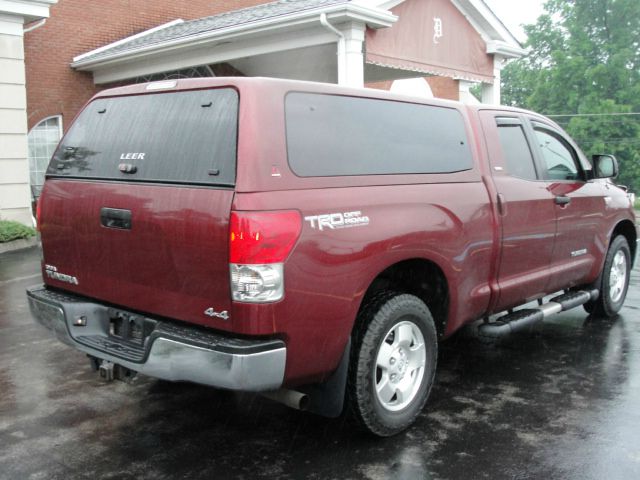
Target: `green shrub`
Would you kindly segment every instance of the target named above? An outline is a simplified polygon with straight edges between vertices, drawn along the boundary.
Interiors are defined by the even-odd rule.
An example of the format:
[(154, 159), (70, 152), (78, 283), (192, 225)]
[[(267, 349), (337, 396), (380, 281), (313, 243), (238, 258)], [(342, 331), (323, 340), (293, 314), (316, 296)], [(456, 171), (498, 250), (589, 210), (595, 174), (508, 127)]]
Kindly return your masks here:
[(13, 240), (29, 238), (36, 235), (35, 229), (14, 221), (0, 220), (0, 243), (8, 242)]

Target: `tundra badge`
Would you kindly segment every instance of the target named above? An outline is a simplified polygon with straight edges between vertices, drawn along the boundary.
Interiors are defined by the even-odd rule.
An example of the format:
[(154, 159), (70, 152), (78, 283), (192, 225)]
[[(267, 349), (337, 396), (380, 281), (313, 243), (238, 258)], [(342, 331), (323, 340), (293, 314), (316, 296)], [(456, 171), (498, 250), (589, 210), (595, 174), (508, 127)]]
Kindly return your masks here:
[(45, 264), (45, 273), (47, 277), (60, 281), (74, 285), (78, 285), (79, 283), (77, 277), (65, 274), (58, 272), (57, 267), (51, 265)]

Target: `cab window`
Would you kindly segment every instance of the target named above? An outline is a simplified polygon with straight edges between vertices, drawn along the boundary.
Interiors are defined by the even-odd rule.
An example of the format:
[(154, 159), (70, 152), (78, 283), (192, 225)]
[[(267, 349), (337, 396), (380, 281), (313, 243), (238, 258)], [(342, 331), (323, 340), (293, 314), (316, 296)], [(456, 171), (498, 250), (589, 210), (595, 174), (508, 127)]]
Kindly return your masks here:
[(543, 166), (546, 178), (552, 180), (579, 180), (581, 176), (576, 160), (576, 155), (572, 147), (556, 134), (548, 130), (537, 127), (534, 129), (536, 139), (542, 154)]
[(518, 120), (509, 118), (498, 118), (497, 123), (500, 142), (508, 175), (527, 180), (537, 180), (537, 175), (533, 156), (525, 135), (522, 125)]

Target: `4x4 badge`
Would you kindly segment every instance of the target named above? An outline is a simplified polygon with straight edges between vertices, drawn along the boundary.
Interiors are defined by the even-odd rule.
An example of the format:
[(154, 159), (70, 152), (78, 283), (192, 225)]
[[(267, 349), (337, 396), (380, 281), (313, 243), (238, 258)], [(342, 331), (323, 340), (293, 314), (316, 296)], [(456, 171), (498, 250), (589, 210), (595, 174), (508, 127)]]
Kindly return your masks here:
[(220, 318), (226, 321), (227, 320), (229, 319), (229, 315), (227, 311), (217, 312), (211, 307), (204, 311), (205, 316), (206, 315), (212, 317)]

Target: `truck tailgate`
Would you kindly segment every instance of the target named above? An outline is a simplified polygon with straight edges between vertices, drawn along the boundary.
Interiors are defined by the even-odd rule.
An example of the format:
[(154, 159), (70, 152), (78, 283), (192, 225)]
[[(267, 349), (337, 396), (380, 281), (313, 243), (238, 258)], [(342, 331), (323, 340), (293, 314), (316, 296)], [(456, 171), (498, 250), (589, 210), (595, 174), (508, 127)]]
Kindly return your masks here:
[[(203, 312), (212, 307), (217, 311), (228, 310), (230, 305), (228, 256), (228, 222), (233, 194), (233, 189), (193, 188), (92, 182), (52, 179), (45, 186), (41, 231), (44, 254), (44, 277), (47, 284), (131, 309), (203, 324), (212, 324)], [(130, 213), (130, 224), (127, 229), (116, 221), (114, 226), (107, 226), (110, 220), (103, 217), (106, 209)]]
[(47, 171), (47, 178), (40, 201), (41, 231), (44, 254), (43, 273), (47, 284), (125, 308), (222, 328), (229, 328), (222, 319), (206, 316), (205, 311), (221, 313), (229, 309), (228, 225), (235, 181), (239, 95), (234, 88), (157, 92), (151, 83), (144, 94), (97, 97), (89, 103), (74, 122), (56, 150)]

